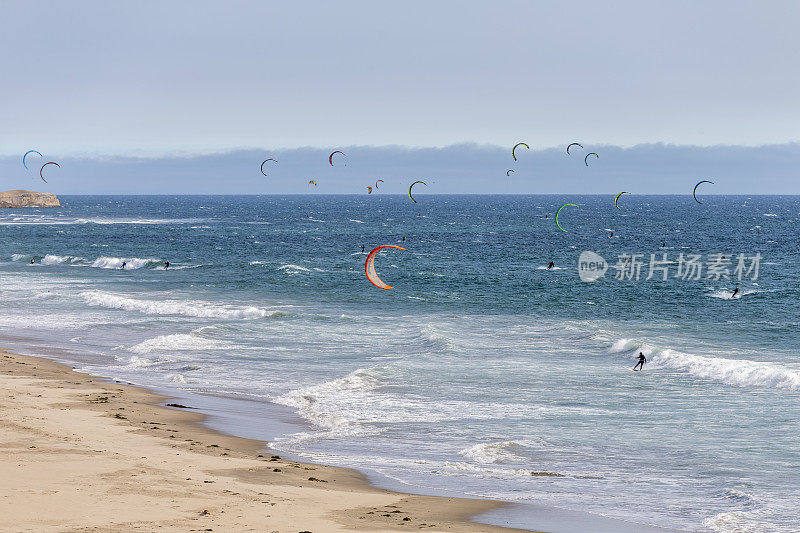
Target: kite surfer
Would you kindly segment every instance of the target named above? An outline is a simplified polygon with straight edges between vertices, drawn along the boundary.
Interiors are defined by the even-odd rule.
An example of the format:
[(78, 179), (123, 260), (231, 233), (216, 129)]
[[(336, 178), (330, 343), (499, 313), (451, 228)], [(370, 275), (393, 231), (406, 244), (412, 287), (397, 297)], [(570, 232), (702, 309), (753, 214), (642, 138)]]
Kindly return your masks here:
[(33, 257), (30, 261), (30, 264), (34, 264), (35, 262), (34, 258)]
[(643, 370), (643, 365), (647, 362), (646, 358), (640, 350), (640, 353), (638, 357), (638, 361), (632, 370), (635, 371), (639, 370)]
[(124, 270), (126, 266), (127, 263), (124, 260), (121, 266), (121, 270), (122, 269)]
[(552, 261), (548, 264), (547, 270), (551, 270), (554, 266), (554, 262)]
[(364, 253), (365, 251), (365, 246), (363, 243), (361, 246), (361, 252)]
[(730, 299), (732, 299), (738, 294), (739, 290), (739, 287), (738, 284), (730, 297)]
[(167, 270), (169, 267), (170, 266), (170, 262), (169, 261), (165, 261), (165, 265), (164, 270)]

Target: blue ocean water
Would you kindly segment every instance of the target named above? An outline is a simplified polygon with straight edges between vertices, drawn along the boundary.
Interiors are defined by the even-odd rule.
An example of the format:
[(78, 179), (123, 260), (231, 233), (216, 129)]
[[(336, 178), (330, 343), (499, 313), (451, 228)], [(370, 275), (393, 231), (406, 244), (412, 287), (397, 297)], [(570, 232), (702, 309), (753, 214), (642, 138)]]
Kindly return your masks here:
[[(800, 356), (800, 236), (800, 196), (704, 196), (702, 206), (688, 196), (623, 196), (616, 210), (612, 196), (419, 196), (417, 205), (400, 196), (63, 196), (63, 208), (0, 211), (0, 344), (54, 355), (89, 371), (149, 386), (291, 406), (309, 425), (278, 437), (272, 447), (313, 460), (371, 470), (413, 489), (439, 488), (473, 495), (587, 511), (637, 522), (700, 531), (790, 532), (800, 530)], [(577, 261), (582, 251), (594, 251), (610, 264), (606, 276), (590, 284), (580, 280)], [(363, 269), (367, 251), (383, 243), (407, 248), (379, 253), (375, 269), (395, 290), (383, 291), (368, 283)], [(680, 255), (702, 257), (701, 279), (677, 278)], [(614, 277), (629, 254), (639, 254), (628, 265), (642, 265), (640, 280)], [(667, 281), (659, 270), (648, 281), (650, 254), (669, 261)], [(706, 277), (713, 258), (732, 279)], [(650, 360), (642, 372), (630, 372), (640, 351)], [(560, 212), (560, 231), (552, 219), (559, 205), (576, 203)], [(745, 258), (742, 280), (736, 279), (739, 253)]]

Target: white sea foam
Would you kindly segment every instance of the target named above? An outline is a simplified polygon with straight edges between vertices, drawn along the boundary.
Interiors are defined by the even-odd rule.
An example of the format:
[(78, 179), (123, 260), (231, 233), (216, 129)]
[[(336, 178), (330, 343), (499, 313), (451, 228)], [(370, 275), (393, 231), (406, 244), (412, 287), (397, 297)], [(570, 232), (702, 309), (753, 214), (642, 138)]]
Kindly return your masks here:
[(349, 409), (327, 408), (330, 399), (338, 397), (338, 404), (342, 403), (342, 398), (355, 410), (365, 395), (380, 385), (380, 381), (370, 369), (358, 369), (344, 377), (317, 385), (293, 391), (275, 399), (275, 402), (296, 408), (304, 418), (338, 436), (351, 436), (372, 434), (376, 431), (361, 424)]
[(103, 218), (78, 218), (74, 219), (59, 217), (42, 216), (37, 214), (34, 218), (15, 218), (11, 220), (6, 220), (0, 221), (0, 225), (72, 225), (95, 224), (103, 225), (124, 224), (140, 225), (171, 224), (197, 223), (204, 221), (201, 219), (125, 219)]
[(79, 257), (67, 256), (60, 256), (48, 254), (41, 260), (41, 264), (46, 265), (53, 265), (65, 263), (69, 264), (83, 260)]
[(121, 269), (123, 261), (126, 263), (125, 268), (131, 270), (164, 263), (160, 259), (152, 258), (143, 259), (138, 258), (99, 257), (91, 265), (92, 267), (110, 269)]
[(722, 290), (715, 290), (708, 294), (709, 297), (721, 299), (739, 299), (744, 296), (765, 291), (751, 290), (742, 290), (732, 297), (733, 290), (728, 290), (724, 289)]
[(754, 511), (732, 511), (720, 513), (703, 521), (703, 525), (711, 530), (723, 533), (774, 533), (782, 530), (774, 528), (758, 516), (759, 513)]
[(776, 363), (700, 356), (683, 353), (667, 349), (660, 352), (653, 357), (652, 362), (655, 366), (687, 372), (694, 376), (721, 382), (731, 385), (743, 387), (762, 387), (792, 390), (796, 391), (800, 390), (800, 371), (791, 369)]
[(104, 291), (86, 291), (80, 295), (89, 305), (113, 309), (119, 309), (138, 312), (151, 315), (179, 315), (206, 318), (235, 319), (253, 319), (286, 316), (285, 312), (249, 306), (238, 306), (200, 301), (184, 300), (150, 300), (136, 299)]
[(363, 224), (365, 222), (357, 219), (349, 219), (350, 222), (359, 223)]
[(529, 447), (532, 441), (519, 442), (511, 440), (497, 442), (481, 443), (460, 451), (459, 454), (476, 462), (483, 464), (510, 463), (518, 463), (526, 460), (523, 456), (515, 452), (522, 452), (524, 448)]
[(423, 398), (395, 394), (384, 388), (391, 386), (397, 378), (389, 368), (361, 368), (341, 378), (294, 390), (273, 399), (274, 403), (295, 407), (302, 416), (325, 431), (292, 436), (297, 441), (325, 437), (344, 437), (374, 435), (383, 432), (388, 424), (425, 423), (461, 420), (490, 420), (514, 418), (540, 418), (544, 416), (574, 416), (578, 412), (606, 413), (602, 409), (581, 407), (548, 406), (517, 403), (493, 402), (477, 403), (465, 400), (447, 399), (431, 402)]
[(308, 272), (311, 270), (309, 269), (298, 265), (289, 264), (280, 266), (278, 269), (287, 273), (288, 274), (297, 274), (301, 272)]
[(223, 350), (233, 348), (233, 344), (218, 340), (205, 338), (192, 333), (190, 334), (178, 334), (164, 335), (149, 339), (128, 348), (128, 351), (139, 354), (147, 354), (156, 352), (173, 351), (196, 351)]
[(663, 368), (687, 373), (695, 377), (720, 382), (731, 386), (771, 388), (800, 391), (800, 371), (774, 362), (766, 362), (727, 358), (702, 356), (685, 353), (670, 349), (660, 349), (648, 344), (628, 339), (619, 339), (608, 349), (612, 353), (630, 352), (634, 353), (640, 351), (649, 357), (650, 368), (655, 369)]
[(428, 324), (420, 330), (420, 337), (425, 341), (446, 349), (455, 349), (456, 345), (454, 339), (442, 331), (432, 324)]

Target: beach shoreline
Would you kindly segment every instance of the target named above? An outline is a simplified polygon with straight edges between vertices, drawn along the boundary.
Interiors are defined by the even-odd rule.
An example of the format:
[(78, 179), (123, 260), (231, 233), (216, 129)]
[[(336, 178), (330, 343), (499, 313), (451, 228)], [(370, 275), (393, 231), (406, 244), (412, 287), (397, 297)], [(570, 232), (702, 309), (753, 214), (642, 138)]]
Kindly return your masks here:
[(74, 371), (71, 367), (42, 357), (22, 356), (0, 349), (0, 422), (4, 460), (0, 469), (0, 530), (28, 531), (71, 530), (109, 531), (158, 528), (165, 531), (209, 530), (222, 531), (399, 531), (411, 529), (500, 532), (525, 531), (471, 522), (470, 518), (508, 505), (500, 501), (413, 495), (376, 488), (357, 470), (294, 461), (271, 453), (265, 442), (223, 434), (202, 424), (207, 416), (144, 388)]

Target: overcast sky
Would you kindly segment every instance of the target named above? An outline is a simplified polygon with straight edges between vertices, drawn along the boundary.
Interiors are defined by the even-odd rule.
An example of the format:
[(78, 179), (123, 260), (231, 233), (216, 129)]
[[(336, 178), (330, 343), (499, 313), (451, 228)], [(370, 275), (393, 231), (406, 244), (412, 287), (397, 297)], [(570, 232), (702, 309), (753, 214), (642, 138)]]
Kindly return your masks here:
[(523, 139), (536, 148), (559, 146), (576, 139), (589, 143), (627, 146), (652, 142), (705, 145), (728, 144), (755, 145), (800, 140), (800, 56), (800, 2), (611, 2), (461, 1), (214, 2), (192, 1), (70, 2), (0, 2), (0, 154), (19, 154), (33, 146), (52, 154), (87, 153), (110, 154), (190, 152), (242, 148), (336, 147), (354, 145), (443, 146), (466, 141), (508, 146)]

